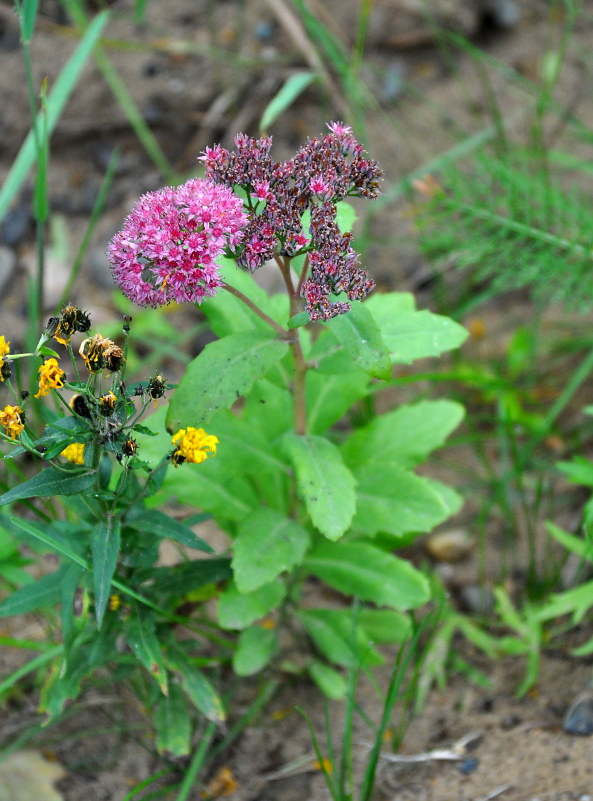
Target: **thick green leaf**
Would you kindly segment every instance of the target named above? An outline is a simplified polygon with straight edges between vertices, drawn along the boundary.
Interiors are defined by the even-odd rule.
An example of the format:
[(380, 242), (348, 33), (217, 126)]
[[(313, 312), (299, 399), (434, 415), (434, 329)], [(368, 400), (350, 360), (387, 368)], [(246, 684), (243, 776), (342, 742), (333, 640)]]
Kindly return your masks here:
[(92, 531), (91, 543), (95, 613), (98, 628), (100, 628), (111, 591), (111, 583), (117, 563), (120, 548), (121, 536), (121, 521), (108, 515), (105, 520), (97, 524)]
[(189, 365), (184, 376), (170, 401), (166, 420), (167, 430), (173, 433), (187, 426), (197, 426), (208, 423), (220, 409), (231, 407), (237, 399), (248, 391), (256, 380), (264, 376), (273, 365), (277, 363), (288, 350), (288, 342), (279, 340), (274, 334), (267, 335), (256, 331), (248, 331), (243, 333), (230, 335), (207, 345), (200, 355)]
[(262, 502), (256, 497), (251, 486), (246, 479), (228, 475), (228, 471), (221, 467), (222, 460), (215, 468), (216, 458), (199, 465), (183, 465), (177, 473), (170, 472), (162, 486), (162, 490), (179, 503), (189, 505), (214, 515), (218, 520), (227, 521), (241, 520)]
[(341, 343), (351, 356), (356, 366), (365, 371), (369, 375), (376, 378), (387, 379), (391, 377), (392, 371), (389, 350), (382, 338), (381, 332), (370, 311), (362, 303), (353, 303), (350, 312), (338, 316), (330, 320), (325, 324)]
[(329, 329), (324, 329), (319, 335), (306, 355), (309, 362), (315, 365), (315, 374), (339, 374), (348, 373), (352, 374), (356, 368), (352, 357), (335, 336)]
[(160, 645), (155, 632), (155, 622), (153, 612), (134, 604), (133, 613), (125, 622), (125, 634), (127, 642), (135, 656), (155, 679), (163, 694), (167, 695), (169, 691), (167, 677)]
[(274, 510), (265, 507), (254, 511), (240, 524), (234, 544), (234, 553), (232, 564), (235, 581), (240, 592), (248, 593), (272, 581), (282, 572), (290, 569), (301, 562), (309, 543), (309, 534), (297, 521), (289, 519)]
[(218, 604), (218, 622), (221, 627), (227, 629), (245, 629), (253, 623), (262, 618), (279, 605), (285, 596), (286, 589), (282, 582), (277, 580), (259, 588), (251, 593), (241, 594), (234, 583), (230, 583), (224, 591), (219, 595)]
[(389, 606), (402, 611), (418, 607), (427, 602), (430, 596), (428, 579), (406, 560), (400, 559), (367, 543), (335, 543), (321, 542), (305, 559), (303, 567), (342, 593), (383, 606)]
[(383, 341), (388, 348), (392, 363), (409, 364), (418, 359), (439, 356), (444, 352), (459, 347), (469, 334), (461, 325), (446, 317), (437, 315), (427, 311), (401, 311), (394, 314), (388, 311), (386, 307), (378, 307), (372, 312), (381, 333)]
[(323, 609), (305, 609), (297, 612), (297, 616), (320, 652), (332, 663), (348, 667), (357, 667), (361, 664), (369, 666), (381, 664), (383, 659), (377, 652), (372, 649), (369, 638), (360, 625), (353, 627), (352, 613), (347, 610)]
[(271, 448), (265, 427), (265, 421), (271, 415), (268, 409), (261, 408), (260, 412), (262, 425), (260, 430), (254, 426), (252, 421), (240, 418), (228, 410), (221, 410), (212, 423), (216, 425), (216, 430), (221, 432), (221, 445), (216, 457), (220, 461), (228, 461), (240, 475), (258, 475), (271, 471), (279, 471), (287, 475), (291, 472), (287, 463), (276, 456)]
[(312, 679), (325, 696), (333, 700), (340, 700), (345, 697), (347, 689), (347, 685), (345, 680), (341, 673), (320, 660), (315, 659), (307, 666), (307, 670)]
[(351, 527), (370, 537), (378, 533), (390, 534), (396, 537), (413, 532), (421, 533), (429, 531), (449, 516), (449, 508), (438, 490), (433, 487), (430, 480), (416, 475), (394, 464), (381, 463), (364, 466), (354, 471), (358, 482), (357, 493), (357, 511)]
[(233, 669), (238, 676), (248, 676), (253, 675), (265, 667), (276, 654), (279, 647), (277, 633), (273, 630), (265, 629), (259, 626), (252, 626), (242, 631), (239, 637), (238, 645), (233, 657)]
[(269, 128), (282, 114), (300, 95), (304, 90), (314, 82), (320, 80), (318, 73), (307, 71), (300, 71), (289, 76), (280, 89), (270, 101), (264, 110), (260, 123), (260, 130), (265, 133)]
[(159, 696), (153, 708), (153, 721), (156, 733), (156, 744), (157, 750), (161, 755), (166, 753), (175, 757), (181, 757), (189, 754), (191, 746), (191, 726), (188, 706), (183, 692), (179, 685), (171, 683), (168, 696)]
[(446, 400), (422, 401), (412, 405), (406, 405), (386, 414), (376, 417), (371, 423), (355, 431), (343, 445), (341, 451), (345, 462), (352, 467), (358, 465), (380, 462), (395, 463), (408, 468), (414, 467), (423, 462), (430, 452), (442, 446), (449, 434), (459, 425), (464, 415), (464, 409), (460, 404)]
[(411, 624), (410, 617), (404, 613), (388, 609), (382, 609), (362, 608), (358, 614), (358, 621), (373, 643), (388, 644), (405, 642), (411, 635)]
[(371, 312), (376, 321), (381, 321), (403, 312), (412, 312), (416, 311), (416, 304), (414, 294), (405, 292), (382, 292), (375, 290), (370, 296), (365, 299), (364, 304)]
[(214, 553), (213, 549), (187, 526), (181, 522), (158, 510), (148, 510), (137, 507), (133, 507), (125, 517), (125, 524), (147, 535), (153, 535), (159, 538), (168, 538), (185, 546), (208, 553)]
[[(98, 40), (109, 16), (109, 12), (103, 11), (94, 18), (86, 30), (79, 45), (69, 60), (62, 69), (46, 101), (47, 123), (48, 135), (52, 132), (56, 125), (85, 64)], [(3, 219), (12, 201), (19, 191), (36, 159), (35, 135), (30, 131), (13, 163), (0, 191), (0, 220)], [(38, 133), (42, 135), (42, 120), (38, 117), (37, 124)]]
[(338, 448), (326, 439), (316, 436), (299, 436), (291, 434), (284, 436), (283, 445), (295, 469), (298, 492), (305, 501), (308, 512), (315, 527), (326, 537), (333, 540), (339, 539), (348, 528), (354, 515), (356, 502), (355, 487), (356, 482), (350, 471), (345, 467)]
[(328, 375), (311, 371), (307, 374), (306, 385), (307, 429), (310, 434), (322, 434), (345, 415), (354, 403), (367, 394), (369, 385), (369, 378), (361, 371)]
[(44, 576), (33, 583), (20, 588), (13, 593), (0, 604), (0, 617), (6, 617), (26, 613), (37, 609), (54, 607), (61, 600), (61, 587), (68, 570), (68, 565), (62, 565), (58, 570)]
[(0, 506), (18, 500), (34, 497), (50, 497), (56, 495), (74, 495), (85, 492), (93, 485), (96, 479), (96, 471), (69, 470), (64, 472), (50, 465), (32, 478), (13, 488), (0, 496)]
[(255, 426), (271, 443), (293, 428), (293, 404), (292, 397), (289, 391), (266, 379), (262, 379), (256, 383), (246, 398), (243, 419), (251, 427)]

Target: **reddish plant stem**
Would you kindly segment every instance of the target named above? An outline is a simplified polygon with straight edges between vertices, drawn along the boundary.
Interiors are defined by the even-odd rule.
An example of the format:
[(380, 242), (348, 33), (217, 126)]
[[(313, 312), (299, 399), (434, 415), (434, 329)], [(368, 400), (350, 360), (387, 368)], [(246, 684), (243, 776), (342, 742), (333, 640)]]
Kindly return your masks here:
[[(305, 361), (297, 329), (294, 333), (294, 338), (290, 340), (290, 345), (294, 369), (293, 397), (294, 405), (294, 422), (295, 434), (306, 435), (306, 416), (305, 385), (308, 366)], [(290, 260), (287, 256), (282, 258), (276, 255), (275, 259), (280, 269), (286, 285), (290, 303), (290, 318), (299, 313), (299, 306), (300, 292), (294, 288), (290, 266)]]
[(274, 320), (264, 312), (245, 295), (243, 293), (227, 284), (223, 284), (222, 287), (231, 294), (238, 298), (244, 303), (258, 316), (274, 329), (283, 339), (287, 339), (289, 337), (289, 333), (284, 329)]

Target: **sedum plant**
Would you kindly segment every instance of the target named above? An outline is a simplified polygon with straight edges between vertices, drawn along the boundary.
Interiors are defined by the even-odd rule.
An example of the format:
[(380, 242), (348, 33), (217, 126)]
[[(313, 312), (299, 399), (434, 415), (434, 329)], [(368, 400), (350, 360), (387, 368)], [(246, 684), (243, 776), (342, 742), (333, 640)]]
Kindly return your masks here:
[[(36, 497), (61, 499), (31, 504), (38, 521), (13, 515), (10, 522), (61, 555), (59, 571), (17, 591), (0, 605), (0, 614), (11, 614), (62, 602), (63, 648), (44, 692), (44, 709), (55, 715), (77, 693), (81, 680), (97, 666), (112, 663), (126, 676), (136, 663), (155, 679), (145, 697), (154, 707), (159, 747), (179, 755), (189, 752), (192, 734), (183, 693), (211, 720), (223, 719), (223, 706), (200, 665), (229, 660), (238, 676), (249, 676), (270, 665), (306, 673), (333, 699), (347, 692), (340, 668), (376, 664), (383, 659), (371, 644), (406, 642), (412, 628), (411, 612), (431, 600), (427, 575), (394, 552), (458, 511), (462, 500), (454, 490), (414, 471), (460, 422), (464, 412), (458, 403), (423, 400), (374, 416), (373, 399), (391, 377), (393, 365), (439, 355), (464, 341), (465, 330), (449, 319), (417, 309), (409, 293), (369, 294), (374, 286), (352, 244), (353, 211), (348, 197), (375, 198), (382, 173), (343, 123), (332, 123), (324, 136), (309, 141), (286, 162), (273, 162), (270, 139), (238, 135), (234, 152), (215, 145), (202, 155), (206, 177), (143, 195), (108, 248), (114, 279), (133, 303), (155, 307), (171, 302), (200, 303), (216, 338), (190, 364), (171, 396), (141, 425), (139, 418), (169, 387), (160, 376), (127, 388), (124, 382), (125, 350), (96, 336), (85, 339), (80, 351), (89, 376), (80, 378), (67, 337), (76, 380), (67, 382), (44, 339), (37, 350), (44, 387), (63, 401), (39, 437), (13, 421), (14, 406), (5, 407), (4, 440), (14, 440), (8, 459), (26, 450), (47, 464), (36, 476), (0, 497), (2, 505)], [(228, 536), (228, 549), (215, 555), (188, 525), (209, 514)], [(183, 563), (172, 567), (158, 566), (158, 543), (167, 535), (185, 549)], [(252, 274), (266, 263), (279, 271), (285, 292), (270, 295), (255, 282)], [(329, 585), (333, 600), (313, 602), (306, 590), (312, 580)], [(359, 605), (355, 636), (350, 611), (334, 599), (341, 596)], [(86, 406), (70, 405), (61, 397), (65, 388), (79, 392)], [(68, 310), (45, 333), (61, 339)], [(184, 622), (192, 638), (180, 641), (174, 634), (174, 624)], [(359, 419), (366, 408), (366, 420), (352, 430), (342, 419)], [(188, 520), (164, 511), (190, 508)], [(191, 560), (187, 547), (203, 553)]]

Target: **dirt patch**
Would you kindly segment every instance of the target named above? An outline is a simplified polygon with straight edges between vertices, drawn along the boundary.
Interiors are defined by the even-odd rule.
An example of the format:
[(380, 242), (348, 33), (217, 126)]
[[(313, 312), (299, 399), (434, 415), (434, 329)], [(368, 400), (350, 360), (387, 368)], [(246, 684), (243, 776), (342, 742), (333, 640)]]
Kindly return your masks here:
[[(282, 16), (282, 4), (274, 2), (148, 0), (145, 24), (134, 23), (131, 2), (114, 2), (105, 51), (174, 170), (191, 173), (200, 149), (217, 140), (228, 146), (237, 130), (253, 133), (265, 105), (292, 71), (311, 68), (311, 56)], [(525, 668), (520, 659), (485, 663), (461, 644), (466, 659), (479, 665), (492, 686), (480, 690), (459, 674), (442, 691), (431, 693), (424, 710), (408, 727), (400, 754), (417, 754), (448, 747), (475, 730), (482, 734), (474, 749), (455, 764), (433, 760), (409, 765), (381, 761), (374, 798), (389, 801), (483, 799), (499, 797), (505, 801), (586, 801), (593, 787), (590, 739), (566, 735), (561, 728), (563, 715), (576, 694), (590, 685), (591, 665), (560, 650), (543, 656), (537, 690), (519, 700), (514, 696)], [(383, 164), (387, 194), (398, 178), (458, 141), (460, 132), (472, 132), (492, 122), (484, 84), (470, 56), (454, 56), (417, 11), (422, 3), (383, 1), (373, 5), (364, 65), (377, 107), (366, 119), (367, 149)], [(89, 64), (53, 136), (49, 184), (54, 227), (45, 308), (50, 314), (63, 287), (114, 147), (120, 150), (119, 167), (103, 214), (71, 298), (91, 310), (95, 324), (113, 315), (112, 285), (103, 251), (139, 193), (159, 187), (162, 177), (129, 128), (126, 116), (97, 65)], [(161, 769), (170, 769), (159, 785), (177, 783), (186, 764), (157, 759), (149, 740), (149, 718), (121, 689), (98, 686), (84, 696), (74, 715), (32, 740), (69, 771), (59, 786), (66, 801), (122, 799), (136, 784)], [(236, 801), (322, 801), (330, 797), (314, 767), (310, 733), (296, 706), (305, 709), (318, 733), (324, 730), (323, 703), (316, 690), (282, 677), (280, 692), (211, 771), (227, 764), (237, 779)], [(551, 31), (549, 3), (524, 1), (505, 5), (521, 13), (505, 27), (492, 9), (502, 3), (442, 2), (435, 5), (437, 20), (469, 36), (491, 56), (528, 78), (537, 78), (543, 43)], [(417, 291), (420, 307), (433, 305), (432, 272), (410, 240), (410, 217), (403, 206), (389, 206), (374, 218), (364, 260), (383, 288)], [(10, 2), (0, 4), (0, 92), (5, 102), (0, 124), (0, 176), (5, 177), (30, 126), (22, 56)], [(13, 332), (17, 345), (26, 319), (26, 278), (34, 256), (30, 178), (0, 229), (0, 237), (9, 262), (2, 288), (2, 328)], [(329, 118), (343, 117), (344, 98), (310, 88), (273, 128), (277, 159), (286, 157), (308, 136), (318, 135)], [(31, 53), (37, 79), (48, 76), (50, 89), (78, 40), (58, 4), (43, 2)], [(511, 135), (524, 135), (533, 100), (505, 78), (503, 70), (492, 70), (491, 81)], [(35, 721), (35, 686), (25, 683), (0, 722), (0, 736), (7, 742)], [(314, 11), (350, 46), (361, 6), (359, 2), (314, 2)], [(584, 120), (593, 118), (593, 103), (582, 91), (583, 63), (570, 54), (560, 86)], [(355, 776), (364, 769), (370, 732), (358, 720), (354, 734)], [(372, 721), (380, 718), (376, 691), (361, 681), (359, 702)], [(245, 682), (231, 710), (238, 716), (252, 701), (258, 684)], [(18, 667), (23, 656), (5, 648), (1, 655), (3, 676)], [(583, 15), (575, 35), (588, 48), (591, 21)], [(462, 568), (466, 584), (481, 580), (476, 559)], [(486, 541), (486, 562), (500, 558), (494, 523), (492, 539)], [(334, 731), (339, 731), (342, 705), (331, 704)], [(507, 309), (493, 309), (490, 330), (495, 331)], [(388, 681), (389, 665), (378, 673), (384, 685)], [(293, 766), (308, 757), (305, 768)]]

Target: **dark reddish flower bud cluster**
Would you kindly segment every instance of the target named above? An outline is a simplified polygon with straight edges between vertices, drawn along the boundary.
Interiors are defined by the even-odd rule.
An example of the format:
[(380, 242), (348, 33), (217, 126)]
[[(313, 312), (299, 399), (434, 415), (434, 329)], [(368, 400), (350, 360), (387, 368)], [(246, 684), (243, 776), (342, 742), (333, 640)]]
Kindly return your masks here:
[[(325, 137), (309, 140), (289, 161), (276, 163), (270, 157), (271, 137), (252, 139), (241, 133), (235, 138), (236, 150), (231, 152), (219, 145), (207, 149), (200, 158), (205, 164), (207, 178), (231, 188), (239, 184), (247, 194), (248, 223), (244, 231), (237, 264), (254, 270), (276, 255), (289, 258), (299, 254), (307, 254), (310, 271), (301, 288), (311, 320), (326, 320), (349, 310), (349, 303), (331, 301), (329, 296), (345, 292), (349, 300), (362, 299), (375, 285), (358, 262), (358, 256), (351, 246), (351, 233), (341, 233), (336, 221), (336, 204), (348, 196), (375, 198), (379, 193), (379, 182), (382, 172), (376, 162), (363, 157), (363, 147), (355, 139), (350, 128), (340, 123), (331, 123)], [(309, 231), (303, 229), (303, 214), (310, 211)]]

